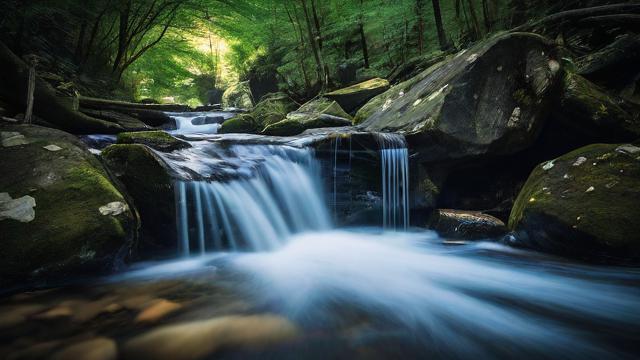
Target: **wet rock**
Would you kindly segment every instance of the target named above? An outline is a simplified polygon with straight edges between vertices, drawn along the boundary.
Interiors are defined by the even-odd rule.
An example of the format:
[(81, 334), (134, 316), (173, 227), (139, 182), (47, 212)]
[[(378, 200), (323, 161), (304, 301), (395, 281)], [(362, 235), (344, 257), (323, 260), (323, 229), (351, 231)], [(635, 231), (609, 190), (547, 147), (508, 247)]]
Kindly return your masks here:
[(294, 339), (298, 333), (297, 327), (286, 319), (273, 315), (255, 315), (251, 316), (228, 316), (174, 325), (165, 326), (136, 337), (126, 343), (123, 348), (124, 359), (136, 359), (145, 358), (183, 360), (202, 359), (224, 349), (257, 349), (290, 341)]
[(640, 137), (640, 105), (625, 100), (615, 95), (609, 93), (579, 75), (566, 73), (563, 78), (563, 85), (559, 103), (554, 110), (554, 115), (573, 129), (574, 136), (581, 133), (593, 138), (608, 142), (631, 141)]
[[(517, 198), (509, 218), (509, 228), (515, 231), (520, 245), (588, 261), (611, 263), (639, 262), (640, 258), (640, 224), (637, 220), (640, 216), (640, 160), (637, 155), (621, 152), (615, 149), (634, 147), (629, 144), (595, 144), (581, 148), (555, 159), (553, 168), (546, 171), (540, 166), (535, 168)], [(582, 158), (588, 159), (579, 165), (574, 165)]]
[(22, 324), (26, 321), (28, 317), (43, 310), (45, 306), (37, 304), (24, 304), (26, 305), (9, 306), (5, 306), (0, 309), (0, 330), (10, 329), (11, 328)]
[(155, 322), (176, 311), (183, 306), (179, 304), (168, 300), (162, 299), (154, 301), (136, 316), (135, 322), (144, 323), (150, 323)]
[(222, 104), (224, 108), (230, 108), (251, 109), (253, 106), (253, 97), (249, 86), (249, 82), (245, 81), (231, 86), (224, 91), (222, 98)]
[(442, 237), (450, 239), (471, 240), (475, 240), (500, 237), (506, 234), (507, 229), (504, 223), (500, 220), (492, 216), (476, 211), (470, 211), (446, 209), (437, 209), (431, 215), (428, 222), (427, 227), (436, 231)]
[(176, 244), (175, 239), (175, 206), (173, 181), (166, 165), (162, 159), (146, 146), (139, 144), (115, 144), (104, 149), (101, 155), (107, 165), (118, 179), (126, 186), (128, 192), (133, 199), (140, 214), (142, 226), (142, 230), (139, 248), (141, 254), (151, 255), (156, 252), (174, 248)]
[(10, 147), (14, 146), (25, 145), (29, 143), (23, 134), (17, 132), (5, 131), (0, 132), (0, 137), (1, 143), (3, 147)]
[(79, 359), (90, 360), (115, 360), (118, 356), (117, 345), (113, 340), (104, 337), (100, 337), (74, 344), (55, 353), (51, 358), (54, 360), (75, 360)]
[(254, 108), (252, 112), (252, 115), (260, 125), (263, 128), (267, 126), (280, 121), (284, 119), (288, 113), (299, 107), (287, 94), (281, 93), (269, 93), (271, 94), (266, 94)]
[(346, 112), (351, 113), (357, 110), (369, 100), (375, 96), (389, 90), (389, 83), (386, 79), (374, 78), (348, 87), (330, 92), (324, 95), (328, 99), (336, 101)]
[(638, 64), (640, 61), (640, 35), (631, 33), (624, 34), (611, 41), (605, 46), (598, 50), (589, 53), (576, 59), (576, 67), (579, 74), (598, 84), (611, 88), (620, 89), (631, 82), (637, 80), (638, 70)]
[[(485, 155), (503, 155), (515, 153), (531, 145), (539, 132), (552, 102), (560, 68), (553, 43), (537, 35), (526, 33), (509, 33), (493, 37), (425, 71), (402, 95), (391, 96), (358, 127), (364, 131), (399, 132), (405, 134), (410, 145), (418, 151), (418, 157), (425, 161), (431, 161)], [(379, 104), (386, 95), (382, 94), (372, 100)], [(397, 93), (395, 86), (389, 92)]]
[[(0, 256), (4, 259), (0, 265), (1, 283), (19, 281), (24, 284), (33, 279), (45, 280), (60, 277), (69, 277), (99, 273), (111, 270), (115, 263), (119, 262), (132, 246), (135, 240), (138, 226), (137, 216), (130, 209), (114, 216), (104, 216), (97, 210), (102, 206), (114, 202), (127, 203), (119, 185), (113, 182), (103, 166), (77, 138), (58, 130), (36, 126), (17, 125), (4, 127), (3, 130), (20, 133), (29, 139), (29, 144), (18, 147), (0, 148), (0, 173), (4, 174), (0, 179), (0, 188), (13, 197), (23, 197), (26, 205), (31, 206), (36, 204), (36, 215), (32, 221), (24, 222), (8, 219), (0, 221), (0, 231), (4, 243), (0, 250)], [(42, 148), (49, 145), (57, 145), (61, 150), (54, 152)]]
[(34, 220), (35, 216), (35, 212), (34, 208), (36, 205), (35, 199), (32, 197), (27, 195), (13, 200), (8, 193), (0, 193), (0, 221), (8, 219), (11, 219), (26, 223)]
[(267, 126), (261, 133), (265, 135), (284, 136), (290, 136), (299, 134), (308, 129), (319, 128), (347, 126), (351, 124), (351, 117), (340, 106), (337, 102), (329, 100), (325, 98), (321, 98), (311, 101), (303, 105), (297, 110), (288, 114), (285, 119)]
[(224, 134), (225, 133), (257, 133), (261, 131), (262, 127), (260, 123), (255, 119), (253, 115), (249, 114), (240, 114), (225, 121), (218, 130), (218, 133)]
[(187, 142), (174, 137), (164, 131), (147, 131), (145, 132), (130, 132), (118, 134), (117, 142), (121, 144), (141, 144), (146, 145), (157, 150), (170, 152), (176, 150), (191, 147), (191, 145)]
[(191, 123), (194, 125), (201, 125), (218, 124), (224, 122), (224, 117), (220, 116), (206, 116), (202, 117), (199, 117), (192, 119)]

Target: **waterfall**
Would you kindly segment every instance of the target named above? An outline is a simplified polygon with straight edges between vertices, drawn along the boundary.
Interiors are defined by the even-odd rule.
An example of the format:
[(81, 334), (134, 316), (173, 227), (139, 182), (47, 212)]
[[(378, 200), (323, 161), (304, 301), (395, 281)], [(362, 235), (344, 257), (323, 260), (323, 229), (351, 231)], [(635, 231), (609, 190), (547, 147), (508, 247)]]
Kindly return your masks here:
[(243, 249), (261, 251), (277, 248), (292, 234), (308, 231), (326, 230), (332, 227), (320, 182), (320, 168), (312, 149), (269, 145), (235, 145), (225, 151), (225, 156), (233, 156), (242, 162), (231, 165), (237, 172), (238, 177), (227, 181), (189, 181), (177, 180), (176, 185), (176, 211), (180, 253), (184, 256), (224, 249), (238, 250)]
[(383, 227), (387, 229), (407, 229), (409, 225), (409, 178), (408, 151), (406, 141), (402, 135), (387, 133), (379, 133), (378, 139), (380, 150), (382, 181), (382, 197)]
[(176, 130), (169, 131), (174, 134), (191, 134), (195, 133), (212, 134), (216, 134), (222, 123), (222, 122), (236, 115), (232, 112), (214, 111), (216, 112), (197, 112), (175, 113), (167, 113), (175, 122), (176, 126)]

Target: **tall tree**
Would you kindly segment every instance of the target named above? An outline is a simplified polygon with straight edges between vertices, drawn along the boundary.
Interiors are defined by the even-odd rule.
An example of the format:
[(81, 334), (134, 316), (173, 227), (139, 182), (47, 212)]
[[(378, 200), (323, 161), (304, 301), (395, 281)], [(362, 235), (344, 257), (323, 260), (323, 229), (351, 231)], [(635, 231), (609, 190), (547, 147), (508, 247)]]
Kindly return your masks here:
[(440, 4), (440, 0), (432, 0), (432, 3), (434, 12), (434, 16), (438, 37), (440, 48), (442, 50), (446, 50), (451, 47), (450, 41), (448, 39), (446, 35), (445, 30), (443, 26), (442, 18)]

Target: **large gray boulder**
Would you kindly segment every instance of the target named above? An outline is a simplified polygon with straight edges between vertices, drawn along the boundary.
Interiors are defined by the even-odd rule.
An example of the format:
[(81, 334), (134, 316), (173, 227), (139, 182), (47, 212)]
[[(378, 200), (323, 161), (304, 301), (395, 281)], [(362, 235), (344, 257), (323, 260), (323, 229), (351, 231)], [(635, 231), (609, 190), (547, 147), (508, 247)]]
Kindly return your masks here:
[(552, 102), (561, 67), (556, 55), (554, 44), (540, 36), (528, 33), (508, 33), (491, 38), (427, 70), (419, 76), (420, 80), (412, 83), (403, 91), (392, 88), (393, 96), (384, 93), (370, 101), (380, 103), (378, 97), (387, 99), (358, 127), (366, 131), (398, 132), (406, 135), (408, 141), (418, 152), (420, 159), (428, 161), (461, 158), (483, 155), (498, 155), (514, 153), (527, 147), (534, 142)]

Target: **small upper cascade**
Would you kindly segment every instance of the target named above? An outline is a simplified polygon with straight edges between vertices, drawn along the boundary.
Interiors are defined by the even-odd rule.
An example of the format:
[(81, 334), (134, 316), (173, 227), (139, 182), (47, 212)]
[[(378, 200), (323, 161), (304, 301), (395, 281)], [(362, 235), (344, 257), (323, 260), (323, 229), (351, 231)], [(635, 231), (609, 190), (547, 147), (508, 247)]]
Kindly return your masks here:
[(196, 133), (209, 134), (216, 134), (222, 123), (226, 120), (234, 116), (235, 112), (221, 111), (216, 111), (214, 112), (194, 112), (172, 113), (166, 113), (176, 122), (176, 130), (169, 131), (172, 133), (177, 135), (184, 134), (192, 134)]
[(380, 148), (381, 170), (382, 179), (383, 225), (385, 229), (402, 230), (406, 230), (409, 225), (409, 171), (408, 150), (406, 142), (402, 135), (390, 133), (379, 133), (377, 135)]
[(225, 150), (225, 156), (238, 162), (226, 165), (237, 171), (231, 179), (212, 181), (191, 181), (177, 180), (176, 185), (176, 208), (179, 248), (182, 255), (187, 256), (192, 254), (224, 249), (239, 250), (243, 249), (261, 251), (277, 248), (293, 234), (308, 231), (327, 230), (332, 226), (320, 183), (320, 168), (312, 149), (270, 145), (235, 145)]

